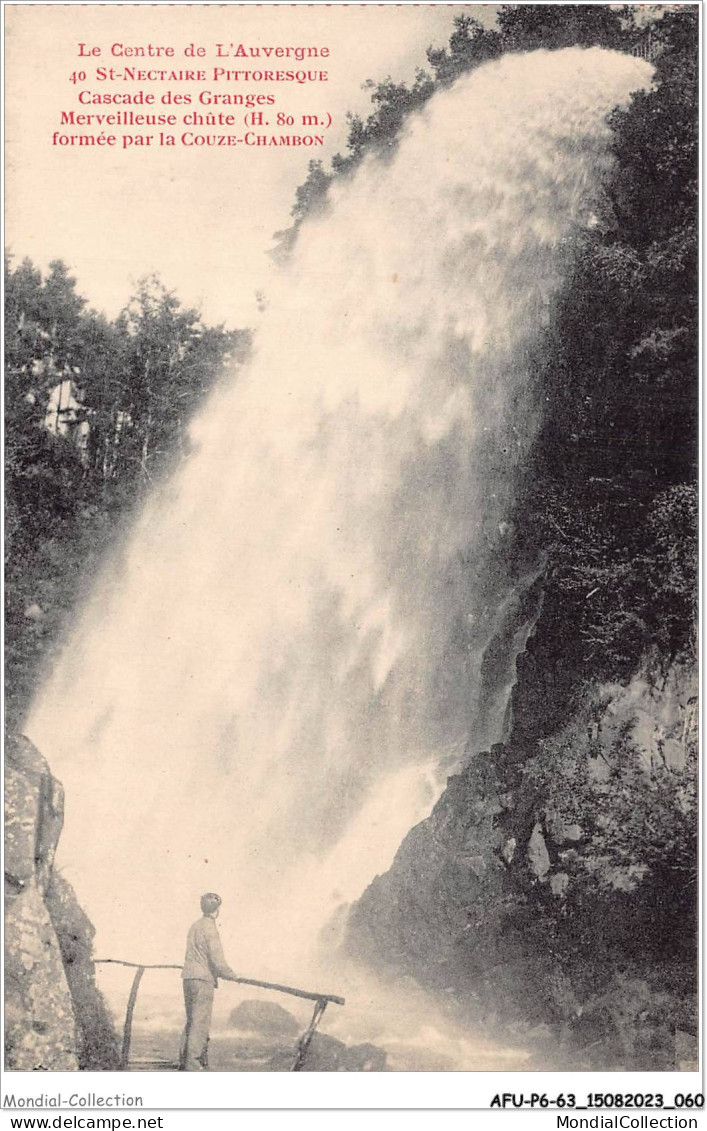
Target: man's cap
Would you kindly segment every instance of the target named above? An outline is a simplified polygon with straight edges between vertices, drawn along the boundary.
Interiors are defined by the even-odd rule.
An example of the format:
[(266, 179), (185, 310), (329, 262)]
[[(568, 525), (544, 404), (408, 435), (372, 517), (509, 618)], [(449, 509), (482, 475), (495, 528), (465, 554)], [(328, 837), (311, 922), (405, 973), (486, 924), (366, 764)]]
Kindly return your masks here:
[(222, 900), (221, 898), (217, 893), (209, 892), (202, 895), (200, 902), (201, 910), (206, 913), (215, 911), (221, 904)]

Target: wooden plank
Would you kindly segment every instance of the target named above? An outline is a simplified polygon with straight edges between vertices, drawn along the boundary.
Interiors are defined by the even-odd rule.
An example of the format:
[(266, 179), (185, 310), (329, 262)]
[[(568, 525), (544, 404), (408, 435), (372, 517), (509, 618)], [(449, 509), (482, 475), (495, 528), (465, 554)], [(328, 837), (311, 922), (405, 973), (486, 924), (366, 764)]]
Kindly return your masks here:
[(183, 966), (174, 964), (151, 964), (140, 964), (129, 962), (123, 960), (109, 959), (95, 959), (93, 964), (116, 964), (130, 968), (141, 969), (176, 969), (181, 970)]
[[(240, 984), (250, 985), (287, 994), (316, 1002), (321, 1001), (332, 1002), (342, 1006), (346, 1003), (344, 998), (336, 995), (306, 991), (285, 985), (261, 981), (242, 977), (238, 977), (235, 981)], [(171, 964), (142, 966), (138, 964), (112, 959), (96, 959), (95, 964), (106, 964), (111, 963), (141, 970), (150, 969), (172, 969), (181, 970), (182, 966)]]
[(317, 1002), (321, 1001), (332, 1002), (339, 1005), (344, 1005), (346, 1000), (342, 997), (328, 994), (305, 991), (288, 986), (239, 977), (236, 982), (243, 984), (250, 985), (283, 993)]

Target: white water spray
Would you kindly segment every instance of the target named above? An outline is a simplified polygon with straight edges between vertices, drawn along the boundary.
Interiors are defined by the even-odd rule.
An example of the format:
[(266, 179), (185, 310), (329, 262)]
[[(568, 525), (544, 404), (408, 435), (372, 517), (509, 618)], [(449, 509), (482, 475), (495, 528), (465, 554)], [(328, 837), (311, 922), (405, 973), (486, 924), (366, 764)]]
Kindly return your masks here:
[[(460, 754), (474, 728), (480, 661), (512, 582), (498, 573), (517, 466), (527, 453), (536, 423), (529, 368), (609, 165), (607, 112), (648, 80), (649, 66), (639, 60), (595, 49), (507, 56), (459, 81), (411, 120), (391, 161), (367, 160), (352, 180), (333, 185), (328, 216), (304, 225), (292, 262), (272, 293), (251, 364), (231, 387), (214, 395), (193, 426), (197, 452), (145, 510), (120, 561), (112, 562), (34, 710), (28, 731), (66, 786), (68, 804), (60, 858), (97, 930), (101, 953), (138, 962), (178, 961), (199, 893), (212, 888), (224, 896), (223, 934), (234, 966), (249, 975), (295, 981), (334, 905), (357, 896), (374, 873), (387, 867), (403, 834), (428, 811), (441, 786), (437, 767)], [(497, 736), (478, 734), (478, 748)]]

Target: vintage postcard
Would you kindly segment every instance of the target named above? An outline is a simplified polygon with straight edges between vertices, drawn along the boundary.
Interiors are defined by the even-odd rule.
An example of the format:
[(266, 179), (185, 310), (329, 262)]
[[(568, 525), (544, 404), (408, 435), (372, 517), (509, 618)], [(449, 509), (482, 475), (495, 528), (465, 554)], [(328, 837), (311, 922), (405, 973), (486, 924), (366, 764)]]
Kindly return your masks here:
[(282, 1106), (472, 1107), (607, 1117), (606, 1108), (667, 1109), (675, 1127), (691, 1127), (699, 1114), (697, 669), (699, 4), (41, 4), (4, 5), (6, 97), (5, 438), (5, 1102), (12, 1108), (106, 1108), (255, 1107)]

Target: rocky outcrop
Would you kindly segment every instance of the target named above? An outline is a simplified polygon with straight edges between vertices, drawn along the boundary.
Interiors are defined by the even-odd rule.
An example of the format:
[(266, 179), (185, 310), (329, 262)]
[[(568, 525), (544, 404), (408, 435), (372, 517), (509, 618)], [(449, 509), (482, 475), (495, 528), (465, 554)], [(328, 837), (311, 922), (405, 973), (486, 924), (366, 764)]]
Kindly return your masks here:
[(63, 822), (63, 789), (51, 773), (45, 760), (25, 737), (9, 736), (6, 741), (5, 816), (5, 957), (6, 1065), (7, 1069), (69, 1071), (81, 1068), (112, 1068), (117, 1066), (117, 1044), (107, 1009), (96, 987), (91, 956), (93, 928), (79, 907), (71, 887), (54, 872), (54, 857)]
[(685, 1067), (695, 1049), (695, 891), (685, 889), (696, 861), (688, 859), (696, 807), (696, 669), (691, 663), (674, 664), (659, 676), (645, 669), (625, 685), (592, 686), (566, 710), (566, 681), (561, 669), (553, 673), (532, 651), (521, 660), (521, 677), (513, 703), (514, 725), (508, 741), (472, 758), (461, 773), (453, 777), (429, 818), (409, 832), (387, 874), (377, 877), (350, 911), (345, 945), (349, 955), (399, 976), (406, 975), (456, 1001), (461, 1012), (488, 1023), (513, 1021), (549, 1026), (574, 1066), (640, 1069)]
[(501, 855), (506, 839), (497, 827), (496, 818), (503, 812), (503, 804), (491, 754), (475, 757), (463, 773), (452, 777), (430, 817), (413, 828), (404, 840), (388, 873), (376, 878), (349, 914), (347, 949), (357, 957), (396, 968), (442, 988), (455, 962), (460, 940), (477, 939), (478, 920), (502, 900), (505, 866)]
[(26, 739), (12, 737), (6, 743), (5, 826), (5, 884), (6, 906), (5, 931), (6, 1068), (21, 1070), (78, 1070), (78, 1033), (71, 996), (64, 971), (59, 942), (46, 902), (55, 850), (63, 820), (63, 794), (60, 786), (51, 775), (45, 761)]

